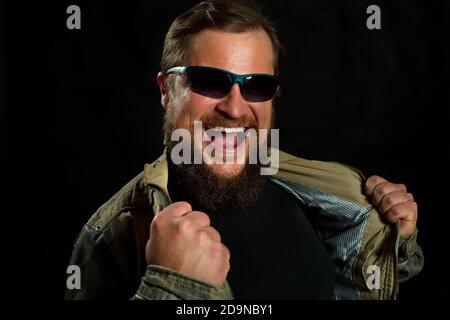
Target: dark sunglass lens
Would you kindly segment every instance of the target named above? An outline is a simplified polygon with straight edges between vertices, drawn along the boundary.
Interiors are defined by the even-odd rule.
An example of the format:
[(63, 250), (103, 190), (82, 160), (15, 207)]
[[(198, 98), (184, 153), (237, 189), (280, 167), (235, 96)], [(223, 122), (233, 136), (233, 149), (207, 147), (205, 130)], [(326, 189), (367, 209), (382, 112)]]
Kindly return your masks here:
[(245, 79), (243, 90), (243, 96), (247, 101), (254, 102), (260, 102), (267, 101), (273, 98), (275, 94), (278, 87), (278, 80), (274, 77), (260, 75), (250, 76)]
[(232, 81), (230, 76), (224, 72), (219, 70), (211, 69), (205, 69), (201, 68), (197, 69), (194, 68), (190, 70), (188, 75), (191, 88), (191, 90), (197, 93), (208, 97), (215, 98), (222, 98), (228, 94), (231, 88)]

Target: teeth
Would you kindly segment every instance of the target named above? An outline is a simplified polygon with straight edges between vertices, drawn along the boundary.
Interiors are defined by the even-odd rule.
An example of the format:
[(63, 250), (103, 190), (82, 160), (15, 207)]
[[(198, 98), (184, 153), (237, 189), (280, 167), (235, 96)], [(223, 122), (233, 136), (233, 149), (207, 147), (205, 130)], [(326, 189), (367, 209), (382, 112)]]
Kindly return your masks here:
[(213, 127), (209, 129), (211, 129), (222, 132), (229, 133), (238, 133), (246, 131), (244, 127), (236, 127), (232, 128), (228, 127)]

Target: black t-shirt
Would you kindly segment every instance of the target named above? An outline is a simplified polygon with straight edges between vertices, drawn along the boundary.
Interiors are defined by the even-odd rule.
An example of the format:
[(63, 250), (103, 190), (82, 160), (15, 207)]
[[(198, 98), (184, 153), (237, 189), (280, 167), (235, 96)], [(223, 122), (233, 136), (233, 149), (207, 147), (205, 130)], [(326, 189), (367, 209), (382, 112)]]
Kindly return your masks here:
[(259, 198), (254, 205), (233, 215), (211, 215), (211, 224), (221, 234), (222, 242), (227, 246), (231, 253), (230, 264), (231, 268), (227, 278), (236, 299), (331, 299), (334, 288), (334, 269), (329, 257), (296, 199), (285, 191), (271, 182), (267, 182)]

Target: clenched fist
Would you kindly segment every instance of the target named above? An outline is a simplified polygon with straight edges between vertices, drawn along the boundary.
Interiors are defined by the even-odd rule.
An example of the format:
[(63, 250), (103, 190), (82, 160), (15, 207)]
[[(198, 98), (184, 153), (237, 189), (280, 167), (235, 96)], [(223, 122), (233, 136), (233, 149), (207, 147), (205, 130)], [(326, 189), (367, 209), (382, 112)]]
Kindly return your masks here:
[(365, 187), (365, 194), (371, 198), (372, 203), (385, 218), (388, 222), (393, 223), (400, 220), (400, 235), (406, 237), (414, 233), (416, 229), (418, 214), (418, 208), (416, 203), (412, 194), (407, 192), (406, 186), (402, 184), (394, 184), (379, 176), (371, 176), (367, 181)]
[(191, 205), (186, 202), (175, 202), (156, 215), (153, 220), (150, 227), (150, 237), (146, 246), (146, 259), (148, 264), (158, 265), (164, 267), (177, 271), (189, 276), (217, 286), (223, 285), (230, 267), (229, 263), (230, 253), (226, 246), (222, 244), (220, 234), (210, 224), (210, 219), (205, 213), (197, 211), (192, 211)]

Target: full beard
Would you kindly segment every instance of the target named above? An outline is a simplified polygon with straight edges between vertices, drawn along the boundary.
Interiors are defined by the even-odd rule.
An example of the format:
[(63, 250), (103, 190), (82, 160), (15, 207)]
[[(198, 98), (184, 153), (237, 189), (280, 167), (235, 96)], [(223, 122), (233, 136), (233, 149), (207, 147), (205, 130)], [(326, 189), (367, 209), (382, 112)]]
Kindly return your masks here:
[[(253, 164), (245, 163), (238, 174), (231, 176), (224, 176), (214, 173), (210, 166), (203, 162), (200, 164), (181, 164), (177, 165), (172, 162), (170, 156), (174, 147), (178, 142), (170, 140), (172, 133), (176, 128), (174, 124), (166, 116), (164, 127), (169, 169), (169, 177), (173, 182), (174, 187), (188, 199), (177, 199), (188, 201), (195, 210), (203, 211), (210, 214), (229, 215), (234, 214), (254, 204), (258, 198), (267, 180), (266, 176), (261, 175), (261, 163)], [(227, 126), (231, 124), (228, 120), (221, 121), (222, 116), (218, 116), (208, 120), (210, 124)], [(190, 148), (194, 153), (194, 145)], [(244, 122), (240, 120), (240, 125)], [(271, 141), (268, 137), (267, 141)]]

